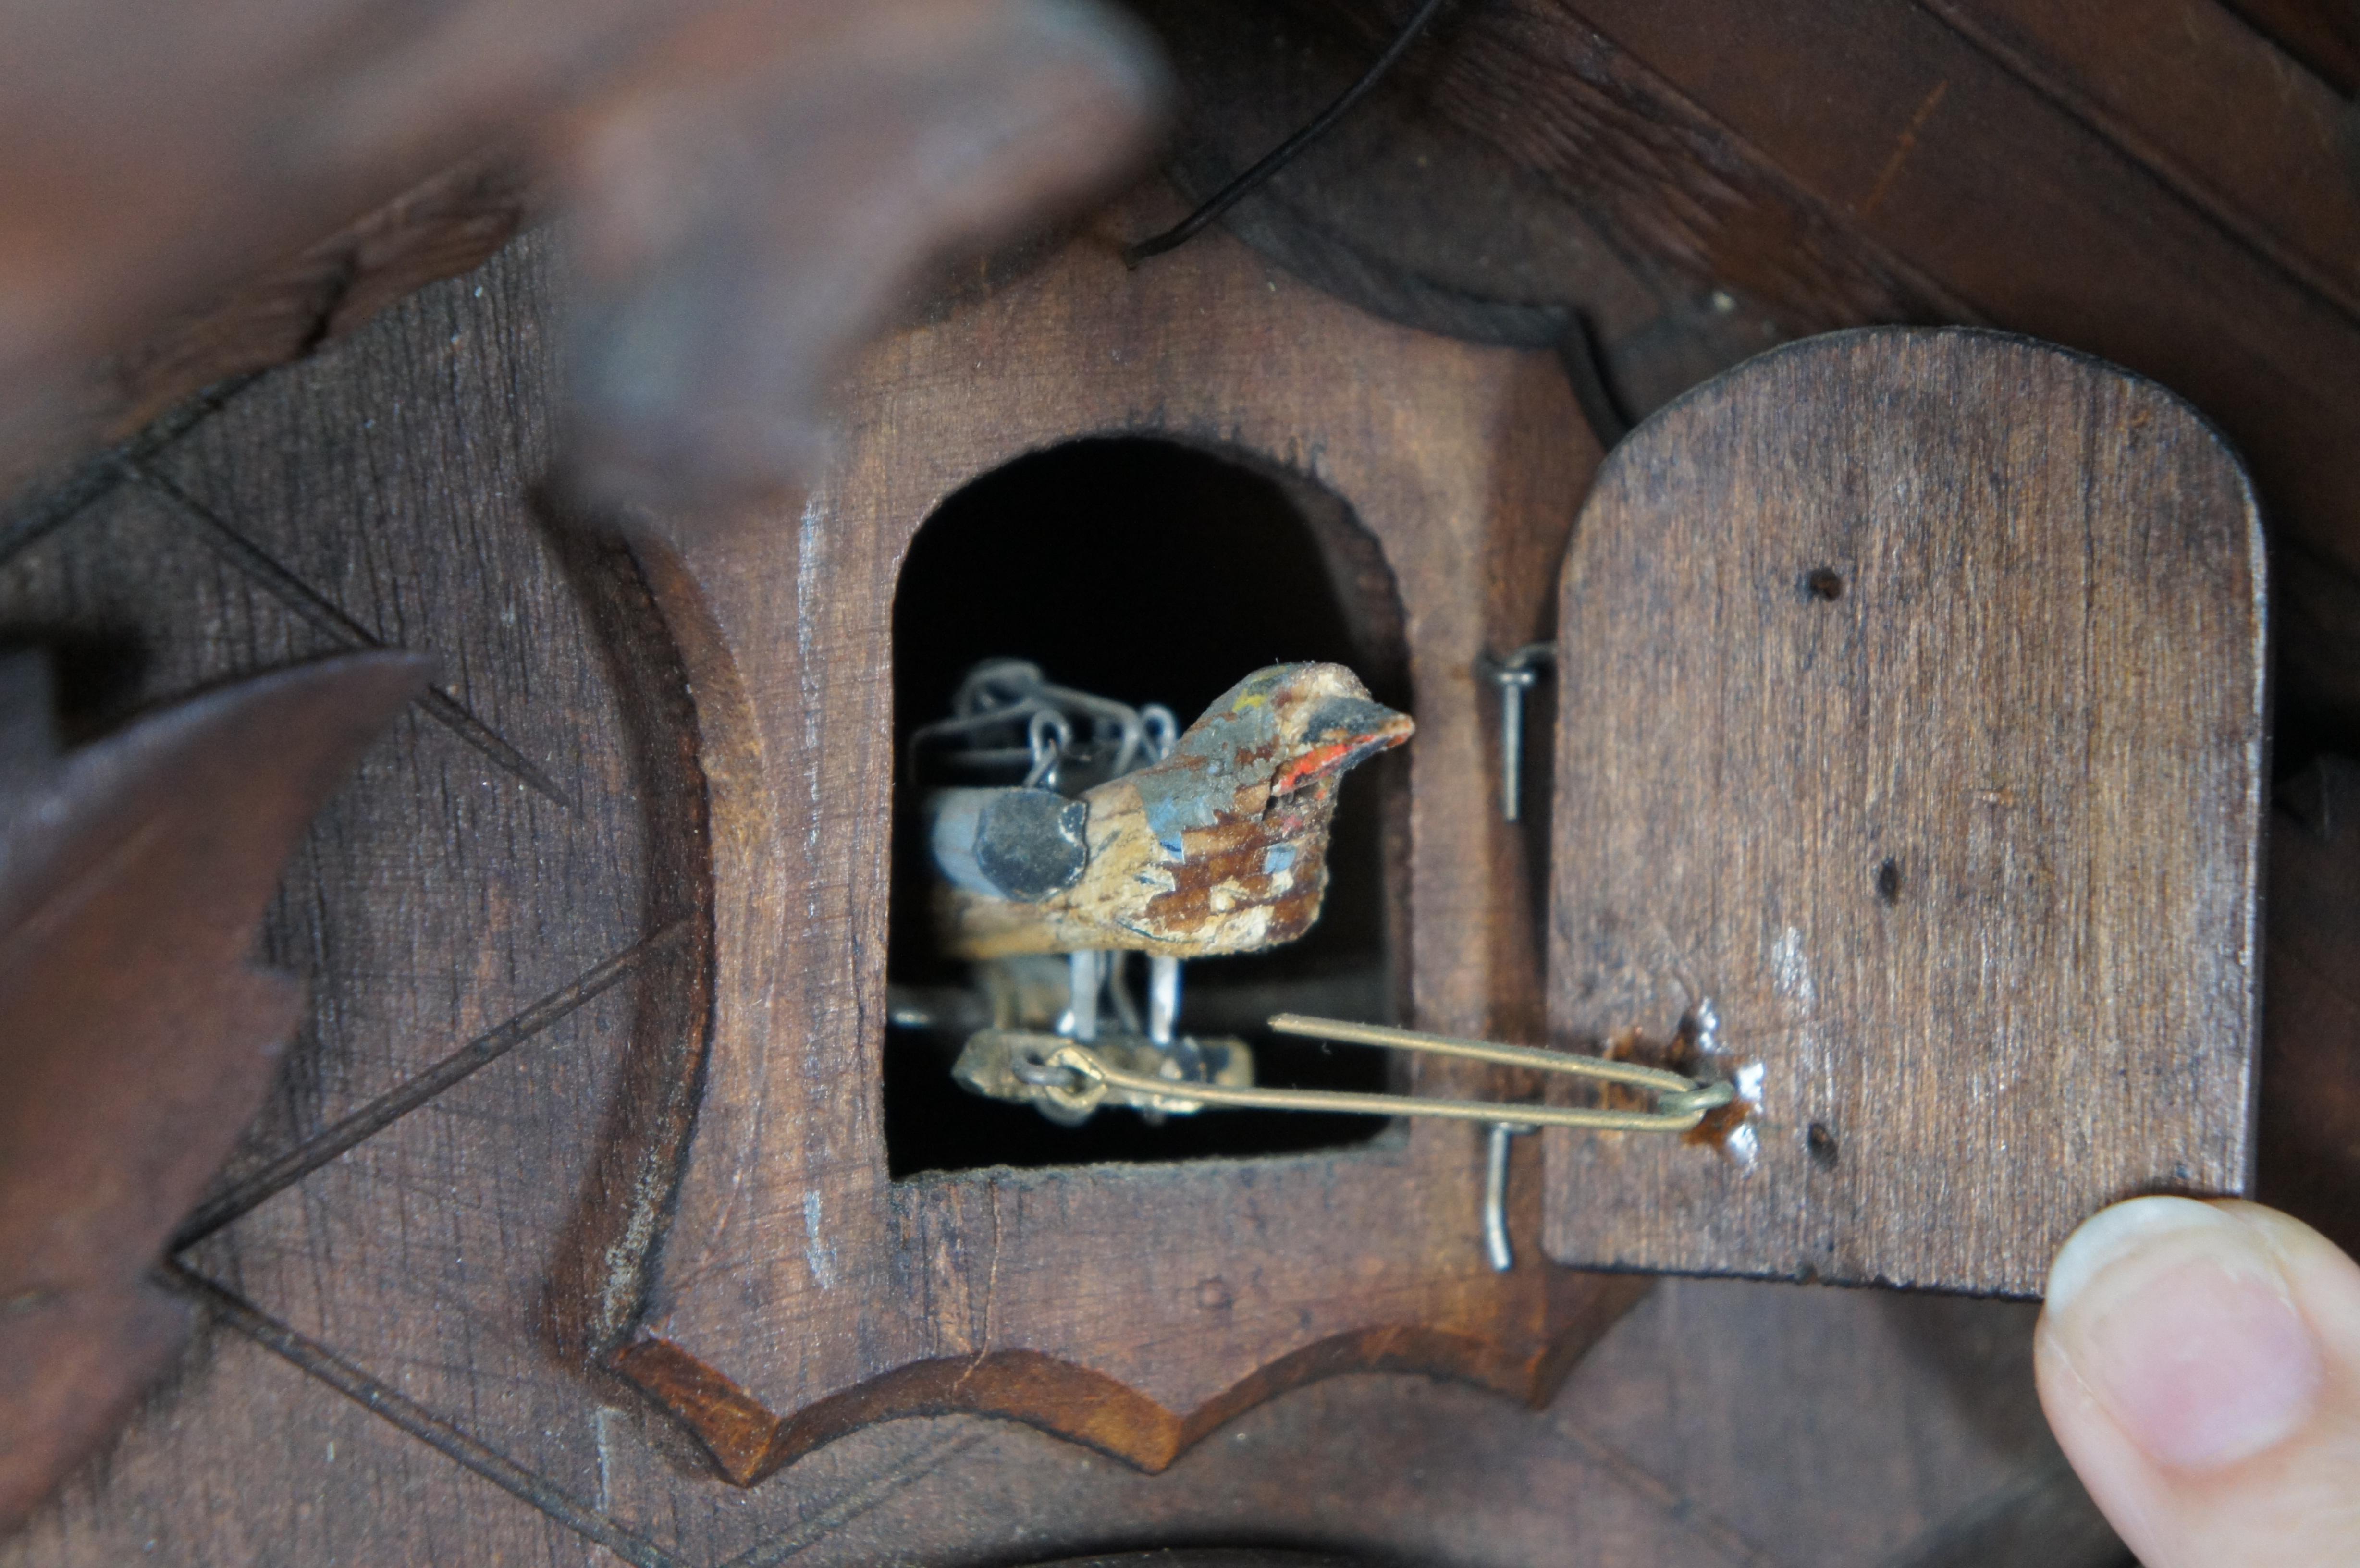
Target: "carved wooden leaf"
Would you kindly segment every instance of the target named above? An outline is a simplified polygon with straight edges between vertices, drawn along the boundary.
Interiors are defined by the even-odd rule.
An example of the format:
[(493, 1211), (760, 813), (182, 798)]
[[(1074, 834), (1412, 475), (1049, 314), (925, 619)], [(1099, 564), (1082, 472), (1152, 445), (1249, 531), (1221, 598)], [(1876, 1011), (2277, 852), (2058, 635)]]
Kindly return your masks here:
[(147, 1279), (168, 1236), (256, 1110), (300, 1003), (297, 986), (246, 962), (286, 855), (362, 751), (424, 684), (426, 661), (410, 654), (377, 652), (332, 659), (229, 685), (169, 709), (59, 762), (49, 743), (46, 664), (29, 653), (0, 662), (0, 1524), (14, 1520), (120, 1418), (182, 1339), (185, 1310)]

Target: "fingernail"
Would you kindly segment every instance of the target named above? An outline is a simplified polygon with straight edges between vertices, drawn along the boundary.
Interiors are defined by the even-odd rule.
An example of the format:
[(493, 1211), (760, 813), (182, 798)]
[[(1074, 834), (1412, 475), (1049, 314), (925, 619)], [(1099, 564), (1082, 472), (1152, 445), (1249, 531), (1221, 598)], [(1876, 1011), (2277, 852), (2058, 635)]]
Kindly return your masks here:
[(2051, 1267), (2047, 1304), (2048, 1330), (2077, 1375), (2124, 1433), (2159, 1464), (2189, 1470), (2213, 1470), (2272, 1448), (2306, 1424), (2324, 1379), (2321, 1356), (2276, 1258), (2258, 1235), (2228, 1212), (2184, 1198), (2143, 1198), (2103, 1211), (2074, 1234)]

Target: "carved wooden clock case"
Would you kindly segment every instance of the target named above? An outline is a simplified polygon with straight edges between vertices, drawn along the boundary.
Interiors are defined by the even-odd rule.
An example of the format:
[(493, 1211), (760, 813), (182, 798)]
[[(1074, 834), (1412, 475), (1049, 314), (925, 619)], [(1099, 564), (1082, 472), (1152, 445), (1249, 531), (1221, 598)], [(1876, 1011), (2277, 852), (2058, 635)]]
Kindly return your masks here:
[[(1241, 1409), (1302, 1380), (1355, 1368), (1444, 1372), (1538, 1400), (1641, 1286), (1536, 1266), (1495, 1274), (1480, 1244), (1482, 1139), (1469, 1128), (1415, 1124), (1354, 1148), (1268, 1158), (890, 1176), (884, 1074), (894, 689), (880, 657), (893, 643), (896, 582), (918, 530), (977, 479), (1075, 442), (1153, 441), (1268, 476), (1295, 495), (1379, 678), (1401, 670), (1420, 725), (1402, 779), (1346, 807), (1390, 818), (1376, 877), (1403, 1020), (1462, 1035), (1529, 1038), (1541, 1023), (1536, 891), (1526, 834), (1500, 819), (1484, 656), (1543, 635), (1554, 568), (1598, 454), (1547, 356), (1472, 346), (1381, 322), (1291, 280), (1224, 235), (1131, 272), (1111, 240), (1120, 213), (1026, 273), (885, 340), (845, 380), (842, 447), (795, 517), (756, 527), (683, 526), (641, 553), (689, 667), (713, 808), (716, 997), (702, 1095), (669, 1224), (649, 1259), (646, 1312), (616, 1364), (696, 1429), (730, 1475), (748, 1482), (848, 1427), (892, 1414), (967, 1410), (1022, 1419), (1153, 1470)], [(1107, 642), (1137, 643), (1134, 602), (1156, 601), (1179, 636), (1218, 637), (1227, 578), (1273, 571), (1286, 540), (1232, 532), (1208, 572), (1109, 573), (1076, 604), (1021, 585), (1002, 611), (1020, 655), (1028, 617), (1090, 616)], [(1221, 683), (1290, 649), (1308, 628), (1279, 619), (1240, 635)], [(1518, 1153), (1515, 1239), (1537, 1254), (1538, 1148)], [(1415, 1089), (1497, 1095), (1491, 1070), (1421, 1069)], [(1172, 556), (1214, 550), (1220, 520), (1159, 542)], [(1125, 499), (1099, 495), (1095, 528), (1123, 530)], [(1045, 523), (1010, 527), (1004, 549), (1039, 550)]]
[[(687, 664), (712, 813), (713, 1019), (693, 1122), (661, 1225), (639, 1225), (641, 1306), (612, 1363), (694, 1429), (731, 1478), (750, 1483), (843, 1432), (888, 1416), (967, 1410), (1019, 1419), (1153, 1471), (1260, 1399), (1338, 1370), (1440, 1372), (1539, 1402), (1643, 1284), (1558, 1264), (1826, 1278), (2029, 1295), (2062, 1235), (2104, 1201), (2143, 1188), (2238, 1192), (2248, 1169), (2262, 733), (2262, 576), (2252, 497), (2225, 446), (2169, 394), (2104, 365), (1995, 333), (1873, 332), (1790, 347), (1680, 400), (1622, 446), (1575, 527), (1599, 455), (1553, 363), (1386, 325), (1292, 281), (1223, 236), (1128, 271), (1111, 236), (1143, 221), (1120, 211), (1060, 250), (886, 338), (845, 377), (842, 444), (796, 509), (750, 520), (635, 520), (640, 557)], [(1416, 1120), (1353, 1146), (1243, 1158), (1019, 1166), (986, 1149), (950, 1171), (911, 1150), (888, 1083), (888, 981), (912, 941), (894, 927), (895, 694), (963, 593), (1019, 655), (1043, 621), (1082, 622), (1066, 655), (1179, 660), (1218, 636), (1225, 585), (1266, 572), (1284, 542), (1186, 519), (1094, 572), (1050, 514), (1080, 506), (1102, 531), (1153, 513), (1119, 489), (1020, 493), (989, 550), (943, 545), (983, 486), (1112, 441), (1235, 466), (1292, 498), (1365, 659), (1397, 677), (1419, 727), (1404, 768), (1358, 804), (1385, 823), (1374, 876), (1393, 1018), (1448, 1034), (1668, 1053), (1737, 1084), (1748, 1127), (1721, 1149), (1559, 1132), (1516, 1151), (1509, 1187), (1516, 1268), (1494, 1272), (1480, 1249), (1480, 1129)], [(1549, 635), (1562, 638), (1552, 873), (1532, 830), (1502, 821), (1489, 658)], [(1421, 1067), (1407, 1091), (1509, 1099), (1533, 1092), (1505, 1070)], [(1311, 636), (1309, 604), (1237, 637), (1237, 673)], [(1957, 1195), (1965, 1224), (1928, 1227), (1939, 1193)], [(913, 580), (961, 561), (948, 590)]]
[[(628, 518), (629, 556), (538, 486), (553, 460), (547, 250), (527, 243), (117, 460), (133, 477), (0, 534), (11, 626), (148, 629), (135, 703), (374, 639), (438, 654), (441, 695), (403, 720), (309, 841), (267, 926), (271, 961), (310, 977), (314, 1016), (248, 1140), (174, 1250), (207, 1326), (130, 1432), (1, 1552), (11, 1563), (120, 1562), (167, 1538), (187, 1561), (257, 1561), (251, 1520), (280, 1520), (304, 1560), (406, 1560), (421, 1551), (639, 1563), (1022, 1560), (1106, 1546), (1252, 1539), (1487, 1561), (1743, 1560), (1753, 1525), (1867, 1563), (1972, 1514), (2102, 1556), (2107, 1538), (2043, 1438), (2016, 1361), (2028, 1308), (1918, 1294), (1771, 1290), (1726, 1276), (1883, 1280), (2020, 1295), (2062, 1226), (2127, 1189), (2234, 1190), (2248, 1157), (2261, 585), (2244, 480), (2214, 435), (2167, 393), (2092, 361), (1992, 333), (1896, 331), (1812, 340), (1753, 362), (1663, 410), (1601, 460), (1550, 356), (1454, 343), (1370, 319), (1214, 234), (1132, 273), (1115, 252), (1166, 212), (1118, 208), (1062, 247), (957, 289), (848, 369), (842, 443), (809, 495), (745, 518)], [(1580, 1051), (1677, 1049), (1706, 1001), (1720, 1021), (1699, 1071), (1748, 1085), (1754, 1169), (1713, 1147), (1562, 1135), (1513, 1141), (1508, 1271), (1490, 1268), (1478, 1230), (1483, 1138), (1464, 1125), (1244, 1117), (1070, 1130), (964, 1095), (891, 1018), (897, 985), (932, 978), (897, 869), (895, 746), (966, 657), (1039, 640), (1076, 676), (1185, 703), (1273, 658), (1338, 657), (1418, 720), (1418, 738), (1348, 788), (1329, 914), (1295, 957), (1192, 968), (1191, 1008), (1296, 1006)], [(1483, 658), (1555, 636), (1559, 677), (1535, 702), (1525, 824), (1499, 819), (1499, 733)], [(1510, 1074), (1424, 1066), (1393, 1088), (1521, 1100), (1540, 1091)], [(1368, 1084), (1366, 1062), (1270, 1053), (1273, 1074)], [(1961, 990), (1938, 958), (1963, 944), (1990, 960)]]

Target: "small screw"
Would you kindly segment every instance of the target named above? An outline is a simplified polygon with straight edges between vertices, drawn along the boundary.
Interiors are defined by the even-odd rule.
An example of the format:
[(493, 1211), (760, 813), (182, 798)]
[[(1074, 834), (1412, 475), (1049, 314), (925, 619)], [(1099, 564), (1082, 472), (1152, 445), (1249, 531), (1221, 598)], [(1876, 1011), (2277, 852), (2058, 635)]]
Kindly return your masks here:
[(1544, 670), (1554, 666), (1556, 652), (1553, 643), (1535, 643), (1521, 648), (1503, 659), (1485, 661), (1485, 673), (1499, 689), (1502, 700), (1501, 721), (1502, 784), (1502, 803), (1503, 820), (1512, 822), (1520, 821), (1525, 695), (1539, 680)]

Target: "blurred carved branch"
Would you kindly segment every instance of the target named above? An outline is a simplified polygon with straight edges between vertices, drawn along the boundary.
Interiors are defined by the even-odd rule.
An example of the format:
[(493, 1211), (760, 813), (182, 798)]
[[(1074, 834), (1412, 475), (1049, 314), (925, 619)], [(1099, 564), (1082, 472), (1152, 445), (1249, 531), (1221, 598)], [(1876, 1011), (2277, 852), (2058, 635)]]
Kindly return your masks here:
[(320, 661), (215, 690), (57, 762), (49, 750), (47, 662), (33, 653), (0, 659), (0, 1528), (13, 1522), (119, 1420), (182, 1341), (186, 1312), (147, 1280), (173, 1226), (195, 1201), (262, 1100), (280, 1047), (297, 1021), (300, 993), (287, 978), (248, 967), (249, 953), (287, 855), (368, 744), (424, 684), (425, 661), (409, 654), (372, 652)]
[(1166, 82), (1144, 34), (1089, 0), (722, 0), (683, 7), (642, 0), (467, 0), (417, 29), (411, 12), (375, 0), (323, 8), (258, 0), (182, 18), (114, 1), (44, 0), (1, 58), (0, 227), (0, 486), (131, 430), (202, 386), (302, 354), (424, 282), (475, 266), (523, 224), (570, 207), (579, 214), (587, 308), (578, 343), (590, 472), (650, 502), (717, 498), (785, 485), (821, 426), (815, 402), (834, 364), (937, 267), (1051, 220), (1137, 164), (1159, 119)]

